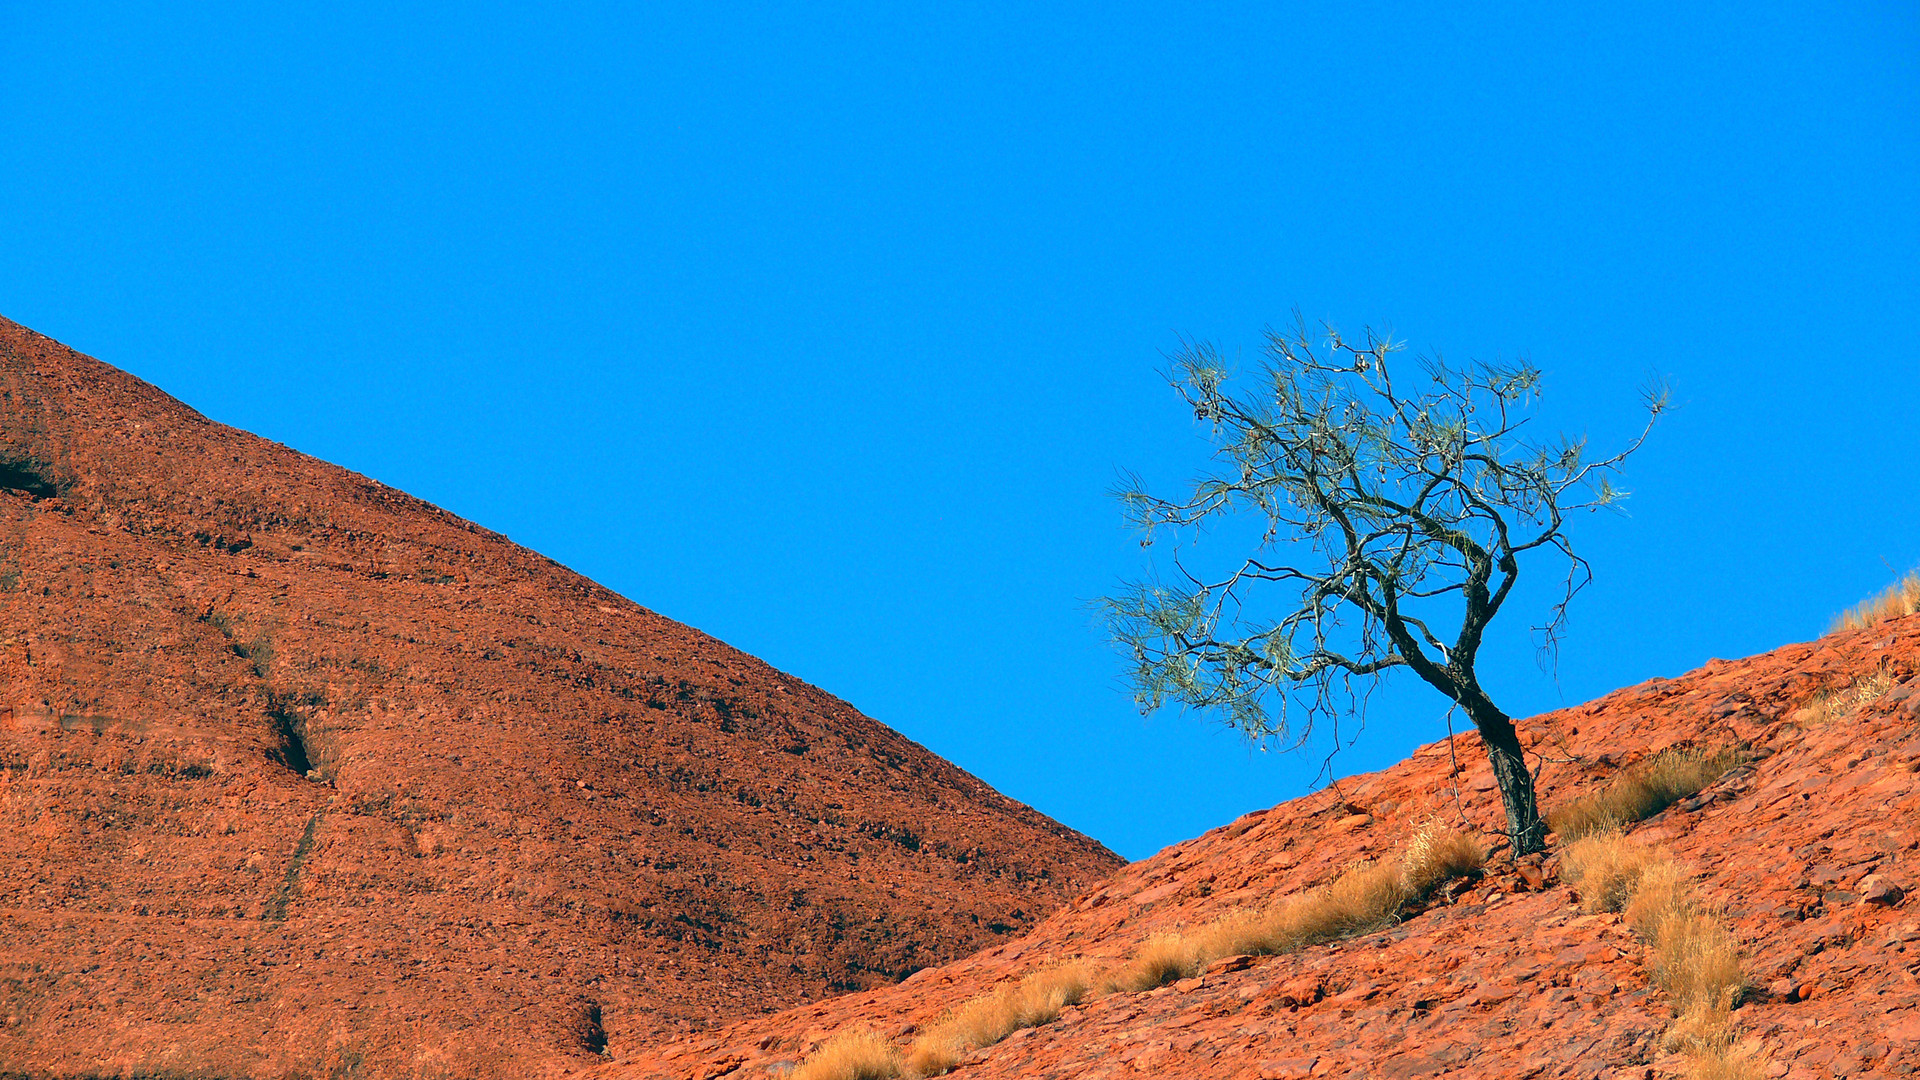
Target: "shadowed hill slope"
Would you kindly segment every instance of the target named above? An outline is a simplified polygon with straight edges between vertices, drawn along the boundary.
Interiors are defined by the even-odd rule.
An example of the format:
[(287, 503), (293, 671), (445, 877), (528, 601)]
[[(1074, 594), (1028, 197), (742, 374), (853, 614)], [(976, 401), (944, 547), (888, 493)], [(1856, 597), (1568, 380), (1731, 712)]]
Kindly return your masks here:
[(839, 700), (689, 628), (660, 617), (501, 537), (387, 487), (204, 418), (140, 380), (0, 319), (0, 1009), (0, 1076), (490, 1076), (559, 1074), (683, 1028), (890, 981), (1014, 935), (1120, 864), (1098, 844), (1010, 800)]
[[(1705, 1076), (1806, 1079), (1913, 1075), (1920, 1067), (1920, 853), (1920, 615), (1630, 688), (1521, 723), (1524, 740), (1543, 763), (1541, 790), (1547, 808), (1601, 788), (1665, 749), (1739, 747), (1746, 762), (1703, 790), (1626, 829), (1627, 843), (1666, 848), (1695, 877), (1699, 901), (1738, 941), (1748, 984), (1730, 1020), (1765, 1056), (1750, 1068)], [(1147, 992), (1100, 994), (960, 1060), (968, 1080), (1095, 1080), (1146, 1075), (1264, 1080), (1311, 1077), (1646, 1078), (1685, 1075), (1669, 994), (1651, 978), (1658, 957), (1618, 914), (1586, 911), (1555, 857), (1523, 875), (1505, 859), (1405, 910), (1397, 923), (1371, 933), (1271, 956), (1221, 956), (1197, 975)], [(1433, 815), (1491, 834), (1501, 821), (1490, 769), (1474, 735), (1426, 746), (1400, 765), (1244, 818), (1129, 867), (1017, 940), (883, 989), (832, 999), (625, 1056), (596, 1071), (601, 1080), (766, 1080), (836, 1032), (871, 1030), (903, 1048), (961, 1002), (1075, 957), (1111, 971), (1155, 934), (1199, 926), (1237, 909), (1261, 906), (1331, 880), (1356, 860), (1390, 858)]]

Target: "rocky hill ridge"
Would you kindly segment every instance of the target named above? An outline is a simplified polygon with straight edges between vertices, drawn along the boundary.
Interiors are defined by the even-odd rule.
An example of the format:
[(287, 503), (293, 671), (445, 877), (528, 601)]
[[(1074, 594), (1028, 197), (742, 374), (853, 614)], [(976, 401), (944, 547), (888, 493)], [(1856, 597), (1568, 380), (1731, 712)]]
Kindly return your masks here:
[[(1907, 1075), (1920, 1069), (1920, 921), (1905, 893), (1920, 883), (1920, 617), (1910, 617), (1627, 689), (1521, 723), (1526, 744), (1544, 760), (1540, 787), (1547, 806), (1606, 782), (1634, 763), (1672, 747), (1743, 747), (1749, 762), (1702, 792), (1629, 829), (1633, 840), (1670, 849), (1741, 943), (1751, 984), (1733, 1020), (1771, 1059), (1765, 1075), (1800, 1079)], [(1200, 975), (1148, 992), (1099, 995), (964, 1059), (957, 1074), (977, 1080), (1096, 1080), (1143, 1075), (1271, 1080), (1302, 1077), (1646, 1077), (1679, 1075), (1686, 1062), (1664, 1046), (1672, 1010), (1650, 978), (1648, 948), (1615, 914), (1585, 914), (1554, 860), (1524, 870), (1496, 857), (1482, 878), (1457, 883), (1386, 930), (1279, 956), (1224, 957)], [(1426, 745), (1403, 764), (1244, 818), (1134, 864), (1057, 912), (1024, 937), (888, 987), (818, 1002), (626, 1056), (596, 1071), (605, 1080), (754, 1080), (779, 1075), (831, 1034), (866, 1028), (904, 1044), (965, 999), (1071, 957), (1118, 965), (1151, 936), (1309, 889), (1356, 860), (1391, 854), (1423, 820), (1462, 821), (1490, 835), (1500, 819), (1490, 772), (1475, 737)]]
[(0, 319), (0, 1076), (559, 1076), (670, 1033), (893, 980), (1014, 935), (1121, 864), (1099, 844), (1011, 800), (836, 698), (414, 497), (208, 419), (132, 376)]

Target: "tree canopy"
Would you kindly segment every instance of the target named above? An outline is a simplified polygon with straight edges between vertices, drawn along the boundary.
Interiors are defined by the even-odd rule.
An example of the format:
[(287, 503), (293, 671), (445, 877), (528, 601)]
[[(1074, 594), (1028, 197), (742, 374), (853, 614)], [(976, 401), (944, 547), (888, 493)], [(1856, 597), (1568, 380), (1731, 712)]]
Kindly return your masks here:
[[(1215, 468), (1178, 499), (1155, 497), (1134, 477), (1117, 494), (1144, 544), (1175, 534), (1170, 572), (1139, 580), (1103, 602), (1112, 636), (1130, 659), (1134, 698), (1145, 711), (1175, 702), (1215, 713), (1254, 739), (1299, 743), (1319, 718), (1354, 712), (1374, 680), (1395, 668), (1407, 667), (1465, 711), (1487, 743), (1517, 853), (1541, 849), (1544, 833), (1514, 727), (1481, 686), (1475, 668), (1486, 627), (1512, 597), (1523, 566), (1550, 554), (1557, 567), (1555, 596), (1534, 627), (1544, 651), (1556, 650), (1570, 603), (1593, 575), (1564, 532), (1568, 514), (1615, 505), (1625, 495), (1613, 482), (1621, 463), (1641, 446), (1668, 401), (1662, 386), (1647, 390), (1647, 425), (1623, 450), (1601, 459), (1589, 456), (1584, 439), (1561, 435), (1536, 440), (1528, 429), (1541, 384), (1541, 371), (1528, 362), (1454, 365), (1432, 356), (1407, 373), (1395, 359), (1402, 346), (1370, 331), (1353, 343), (1328, 326), (1319, 342), (1301, 322), (1290, 333), (1268, 331), (1264, 365), (1242, 388), (1211, 344), (1189, 343), (1174, 358), (1168, 377), (1216, 441)], [(1256, 525), (1249, 554), (1195, 569), (1182, 554), (1203, 530), (1230, 520)]]

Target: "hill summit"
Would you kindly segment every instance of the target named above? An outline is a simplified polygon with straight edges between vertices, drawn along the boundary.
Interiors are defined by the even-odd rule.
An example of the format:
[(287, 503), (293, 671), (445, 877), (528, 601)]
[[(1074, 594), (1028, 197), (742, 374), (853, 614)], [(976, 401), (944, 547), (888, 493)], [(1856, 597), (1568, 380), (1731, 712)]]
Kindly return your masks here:
[(661, 617), (500, 536), (394, 489), (205, 418), (150, 385), (0, 318), (0, 1076), (554, 1076), (713, 1022), (883, 984), (1016, 936), (1121, 864), (1099, 844), (1011, 800), (841, 701), (690, 628)]

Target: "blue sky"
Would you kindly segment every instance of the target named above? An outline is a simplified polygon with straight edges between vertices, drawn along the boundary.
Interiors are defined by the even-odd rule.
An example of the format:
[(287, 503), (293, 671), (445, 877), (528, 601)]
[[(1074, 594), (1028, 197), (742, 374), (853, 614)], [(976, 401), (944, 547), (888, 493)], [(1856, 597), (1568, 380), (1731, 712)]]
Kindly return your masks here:
[[(1528, 356), (1548, 373), (1542, 421), (1609, 445), (1627, 436), (1646, 374), (1669, 375), (1680, 404), (1628, 470), (1629, 515), (1579, 520), (1574, 537), (1597, 568), (1552, 679), (1535, 666), (1525, 611), (1496, 622), (1482, 681), (1516, 715), (1818, 634), (1833, 613), (1920, 561), (1912, 413), (1920, 395), (1920, 15), (1910, 3), (1494, 5), (1301, 4), (458, 5), (0, 4), (0, 312), (144, 377), (210, 415), (417, 493), (826, 688), (1011, 794), (1135, 857), (1311, 788), (1325, 755), (1259, 755), (1203, 717), (1135, 713), (1086, 603), (1146, 566), (1106, 492), (1126, 468), (1168, 491), (1204, 466), (1207, 443), (1156, 372), (1184, 335), (1253, 360), (1263, 327), (1301, 311), (1461, 359)], [(1337, 773), (1380, 767), (1445, 732), (1438, 696), (1411, 683), (1379, 698)]]

